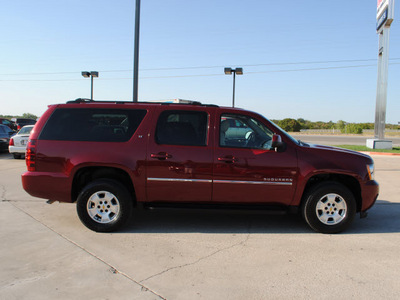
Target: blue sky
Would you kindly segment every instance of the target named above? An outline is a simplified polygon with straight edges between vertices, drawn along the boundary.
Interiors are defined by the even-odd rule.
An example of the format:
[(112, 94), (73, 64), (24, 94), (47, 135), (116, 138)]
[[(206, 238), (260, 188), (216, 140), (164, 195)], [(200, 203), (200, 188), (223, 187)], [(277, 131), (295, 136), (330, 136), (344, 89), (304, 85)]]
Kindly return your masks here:
[[(314, 121), (374, 122), (376, 94), (378, 37), (376, 33), (376, 1), (355, 0), (347, 1), (327, 0), (323, 1), (215, 0), (190, 1), (186, 0), (141, 0), (141, 19), (139, 71), (139, 101), (181, 98), (227, 106), (232, 103), (232, 76), (223, 75), (223, 67), (243, 67), (244, 75), (236, 77), (236, 106), (259, 112), (271, 119), (303, 118)], [(134, 18), (135, 0), (87, 0), (51, 1), (3, 0), (0, 12), (0, 25), (2, 29), (0, 71), (0, 114), (21, 114), (27, 112), (41, 115), (49, 105), (81, 97), (90, 98), (90, 80), (81, 77), (80, 71), (99, 71), (101, 76), (94, 81), (94, 98), (101, 100), (132, 100)], [(400, 20), (400, 3), (396, 3), (394, 21), (391, 26), (389, 79), (386, 122), (397, 124), (400, 120)]]

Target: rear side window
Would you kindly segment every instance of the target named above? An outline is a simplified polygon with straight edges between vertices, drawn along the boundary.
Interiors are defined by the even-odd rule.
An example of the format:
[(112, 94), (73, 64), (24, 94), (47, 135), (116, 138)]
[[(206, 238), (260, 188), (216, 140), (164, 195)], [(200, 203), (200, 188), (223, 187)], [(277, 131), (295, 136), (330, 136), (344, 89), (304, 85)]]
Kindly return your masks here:
[(55, 110), (47, 122), (39, 137), (40, 140), (82, 141), (107, 142), (125, 142), (130, 139), (140, 124), (146, 114), (146, 110), (131, 110), (81, 108), (77, 109), (73, 108), (60, 108)]
[(187, 111), (163, 111), (160, 116), (157, 123), (156, 134), (155, 138), (158, 144), (176, 145), (199, 146), (206, 146), (207, 140), (208, 116), (207, 112)]

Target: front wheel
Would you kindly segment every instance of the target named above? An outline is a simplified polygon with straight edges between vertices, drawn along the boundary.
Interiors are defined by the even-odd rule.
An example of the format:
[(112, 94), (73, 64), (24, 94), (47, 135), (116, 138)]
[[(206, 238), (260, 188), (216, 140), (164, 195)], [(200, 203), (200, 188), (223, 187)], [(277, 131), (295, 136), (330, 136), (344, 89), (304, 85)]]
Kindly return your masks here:
[(83, 224), (90, 229), (97, 232), (110, 232), (118, 229), (127, 222), (131, 215), (132, 211), (132, 200), (128, 191), (123, 185), (116, 181), (107, 179), (101, 179), (93, 182), (84, 187), (77, 199), (77, 212), (80, 219)]
[(324, 182), (313, 188), (306, 196), (302, 209), (302, 213), (305, 220), (312, 229), (318, 232), (325, 233), (338, 233), (346, 229), (352, 222), (356, 213), (356, 202), (354, 196), (350, 190), (340, 183), (332, 182)]

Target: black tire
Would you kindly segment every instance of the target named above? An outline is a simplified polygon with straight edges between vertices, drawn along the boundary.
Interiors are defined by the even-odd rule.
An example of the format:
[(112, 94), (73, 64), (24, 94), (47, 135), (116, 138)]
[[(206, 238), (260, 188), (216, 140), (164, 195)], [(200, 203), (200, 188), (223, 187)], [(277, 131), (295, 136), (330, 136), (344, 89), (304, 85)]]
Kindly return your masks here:
[(18, 154), (14, 153), (13, 155), (14, 159), (20, 159), (21, 158), (21, 154)]
[(323, 182), (314, 187), (306, 195), (302, 208), (302, 214), (304, 219), (307, 223), (314, 231), (329, 234), (338, 233), (346, 229), (352, 222), (356, 213), (356, 202), (354, 196), (350, 190), (340, 183), (334, 182)]
[(101, 179), (92, 182), (83, 188), (78, 197), (77, 202), (77, 213), (82, 223), (88, 228), (97, 232), (108, 232), (115, 231), (125, 224), (131, 218), (133, 204), (132, 203), (132, 199), (127, 189), (120, 183), (116, 181), (108, 179)]

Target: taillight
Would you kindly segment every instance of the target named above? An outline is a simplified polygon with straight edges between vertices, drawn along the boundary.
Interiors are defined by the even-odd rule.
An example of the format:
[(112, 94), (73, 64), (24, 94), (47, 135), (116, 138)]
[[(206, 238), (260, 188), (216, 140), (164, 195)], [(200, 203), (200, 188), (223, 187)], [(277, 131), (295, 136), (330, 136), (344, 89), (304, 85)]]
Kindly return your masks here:
[(9, 146), (14, 146), (14, 140), (12, 137), (9, 142)]
[(18, 124), (17, 127), (18, 132), (22, 127)]
[(26, 151), (25, 160), (26, 160), (27, 170), (32, 172), (35, 171), (36, 171), (36, 140), (29, 140)]

